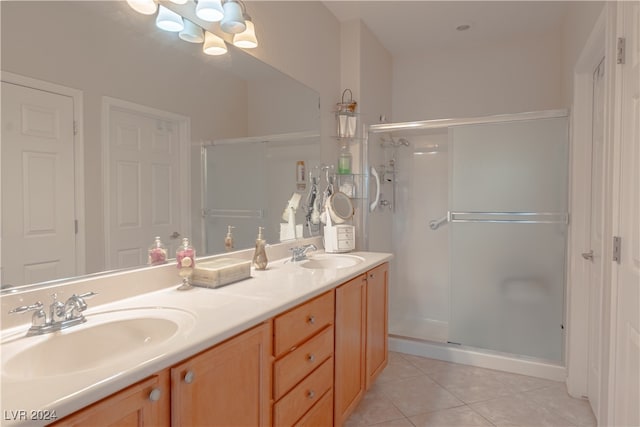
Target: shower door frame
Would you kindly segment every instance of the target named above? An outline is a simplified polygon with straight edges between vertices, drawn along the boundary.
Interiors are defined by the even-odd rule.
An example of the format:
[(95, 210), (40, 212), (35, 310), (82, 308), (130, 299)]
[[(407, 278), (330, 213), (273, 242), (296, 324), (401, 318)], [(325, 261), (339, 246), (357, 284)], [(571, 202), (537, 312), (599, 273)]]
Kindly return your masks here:
[[(368, 158), (368, 145), (370, 135), (386, 133), (432, 130), (443, 130), (455, 126), (477, 124), (491, 124), (554, 118), (569, 118), (569, 109), (555, 109), (538, 111), (465, 118), (458, 118), (392, 123), (369, 125), (364, 134), (363, 159), (363, 168), (368, 177), (370, 170), (370, 162)], [(561, 369), (562, 373), (554, 365), (553, 372), (548, 374), (548, 378), (558, 379), (564, 375), (564, 368)], [(366, 237), (370, 233), (368, 216), (370, 212), (368, 208), (363, 220), (363, 224)], [(569, 223), (569, 213), (559, 218), (553, 218), (553, 222)], [(419, 339), (390, 334), (391, 338), (407, 338), (414, 341), (424, 341)], [(368, 236), (365, 240), (365, 250), (374, 250), (369, 245)], [(567, 286), (567, 270), (568, 256), (565, 265), (565, 286)], [(563, 305), (563, 319), (566, 318), (566, 300)], [(450, 211), (447, 215), (447, 222), (453, 219)], [(567, 345), (565, 335), (563, 347)], [(369, 193), (367, 192), (367, 205), (369, 201)], [(569, 168), (571, 160), (569, 158)], [(485, 349), (475, 349), (483, 351)]]

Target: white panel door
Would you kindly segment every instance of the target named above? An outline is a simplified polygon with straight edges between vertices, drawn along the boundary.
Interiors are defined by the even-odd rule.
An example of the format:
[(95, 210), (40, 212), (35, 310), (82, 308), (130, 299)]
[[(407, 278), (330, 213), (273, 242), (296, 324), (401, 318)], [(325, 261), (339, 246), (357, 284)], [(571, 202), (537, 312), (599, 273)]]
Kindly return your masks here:
[(2, 285), (18, 285), (38, 282), (76, 275), (74, 151), (73, 102), (71, 97), (4, 82), (2, 84)]
[(617, 305), (614, 311), (614, 353), (613, 426), (640, 426), (640, 420), (640, 2), (619, 2), (619, 24), (622, 24), (622, 35), (626, 40), (626, 60), (621, 69), (621, 111), (619, 204), (617, 233), (621, 238), (621, 260), (614, 273), (617, 278), (617, 293), (614, 297)]
[(127, 109), (112, 106), (109, 113), (108, 167), (109, 193), (107, 197), (108, 223), (107, 268), (122, 268), (147, 264), (147, 248), (158, 235), (173, 254), (179, 242), (169, 237), (175, 232), (182, 233), (180, 229), (181, 219), (179, 189), (180, 191), (180, 176), (179, 123), (169, 119)]
[(599, 409), (601, 378), (603, 306), (603, 232), (604, 188), (603, 169), (605, 156), (604, 155), (604, 81), (605, 63), (603, 59), (594, 72), (593, 77), (592, 132), (591, 159), (591, 194), (590, 227), (590, 246), (583, 256), (589, 264), (589, 337), (588, 362), (587, 394), (594, 414), (600, 414)]

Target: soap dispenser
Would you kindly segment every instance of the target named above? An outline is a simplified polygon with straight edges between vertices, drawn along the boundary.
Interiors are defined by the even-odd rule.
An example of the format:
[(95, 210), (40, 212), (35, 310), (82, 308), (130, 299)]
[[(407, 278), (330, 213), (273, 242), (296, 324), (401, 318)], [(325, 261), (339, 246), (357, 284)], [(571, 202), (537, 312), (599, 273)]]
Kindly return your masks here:
[(234, 247), (234, 242), (232, 233), (232, 229), (236, 227), (228, 225), (228, 231), (224, 241), (225, 251), (228, 252), (232, 251)]
[(265, 270), (268, 262), (265, 248), (266, 244), (265, 240), (263, 238), (263, 227), (258, 227), (258, 232), (253, 260), (253, 266), (258, 270)]

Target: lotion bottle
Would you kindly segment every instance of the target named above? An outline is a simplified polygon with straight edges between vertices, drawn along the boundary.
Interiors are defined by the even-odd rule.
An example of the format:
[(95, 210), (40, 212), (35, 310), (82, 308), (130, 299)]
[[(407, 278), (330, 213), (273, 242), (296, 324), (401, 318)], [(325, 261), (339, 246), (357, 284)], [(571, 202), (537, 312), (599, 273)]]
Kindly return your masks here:
[(236, 227), (229, 225), (227, 234), (224, 240), (225, 251), (228, 252), (232, 251), (234, 247), (234, 242), (232, 233), (232, 229)]
[(258, 270), (265, 270), (267, 266), (268, 262), (265, 248), (266, 244), (265, 240), (263, 238), (263, 227), (258, 227), (258, 232), (253, 260), (253, 266)]

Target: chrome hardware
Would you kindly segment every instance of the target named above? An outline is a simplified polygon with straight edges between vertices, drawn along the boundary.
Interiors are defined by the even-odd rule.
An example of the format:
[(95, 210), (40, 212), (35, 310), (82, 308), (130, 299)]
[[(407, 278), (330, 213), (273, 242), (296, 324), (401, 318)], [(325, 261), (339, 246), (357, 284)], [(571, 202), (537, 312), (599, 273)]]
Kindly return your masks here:
[(160, 400), (162, 393), (160, 389), (159, 388), (155, 388), (150, 392), (149, 396), (149, 400), (153, 402), (156, 402)]
[(313, 390), (309, 390), (307, 393), (307, 397), (310, 399), (314, 399), (315, 397), (315, 392)]
[(307, 251), (314, 251), (318, 249), (314, 244), (309, 244), (303, 246), (290, 248), (292, 255), (291, 261), (294, 262), (302, 261), (307, 259)]
[(187, 371), (186, 375), (185, 373), (184, 379), (185, 383), (190, 384), (195, 380), (195, 373), (192, 371)]
[(19, 313), (23, 313), (28, 311), (39, 310), (43, 308), (43, 304), (39, 301), (34, 304), (26, 306), (21, 306), (9, 311), (9, 314)]
[(307, 359), (310, 363), (314, 363), (315, 361), (315, 356), (313, 354), (309, 354), (307, 358)]
[(595, 251), (591, 250), (588, 252), (582, 253), (581, 256), (586, 260), (593, 260), (594, 258), (594, 252)]
[(621, 237), (619, 236), (613, 236), (613, 253), (612, 257), (613, 261), (620, 265), (621, 262)]
[(450, 220), (450, 216), (448, 212), (446, 215), (441, 218), (437, 220), (433, 220), (429, 222), (429, 226), (432, 230), (436, 230), (441, 226), (449, 222)]
[(569, 214), (564, 212), (448, 212), (448, 221), (452, 223), (502, 223), (525, 224), (569, 224)]
[(308, 323), (312, 325), (315, 324), (315, 317), (314, 315), (310, 315), (307, 320)]
[(617, 39), (616, 54), (616, 63), (619, 64), (625, 64), (625, 38), (621, 37)]
[(42, 303), (38, 302), (32, 305), (18, 307), (10, 311), (9, 314), (18, 313), (23, 313), (29, 311), (34, 311), (32, 318), (32, 324), (27, 333), (27, 336), (41, 335), (65, 329), (72, 326), (86, 322), (86, 318), (81, 313), (87, 309), (87, 305), (84, 299), (96, 295), (93, 291), (79, 295), (74, 294), (64, 303), (58, 301), (56, 293), (52, 294), (53, 301), (49, 308), (48, 316)]

